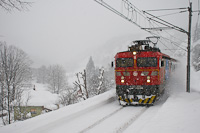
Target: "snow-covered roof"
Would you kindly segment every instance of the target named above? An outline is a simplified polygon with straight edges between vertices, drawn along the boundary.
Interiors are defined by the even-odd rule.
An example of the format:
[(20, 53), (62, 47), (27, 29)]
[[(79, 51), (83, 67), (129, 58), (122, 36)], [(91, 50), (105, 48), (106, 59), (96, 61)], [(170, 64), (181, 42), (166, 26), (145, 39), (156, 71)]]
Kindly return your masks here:
[[(59, 98), (58, 94), (54, 94), (49, 91), (48, 90), (47, 86), (43, 84), (34, 83), (35, 87), (35, 91), (33, 88), (31, 88), (23, 92), (23, 105), (25, 105), (26, 106), (44, 106), (46, 108), (53, 110), (57, 109), (57, 105), (56, 105), (59, 99)], [(27, 105), (26, 105), (26, 101), (27, 103)], [(28, 103), (27, 101), (28, 100)]]

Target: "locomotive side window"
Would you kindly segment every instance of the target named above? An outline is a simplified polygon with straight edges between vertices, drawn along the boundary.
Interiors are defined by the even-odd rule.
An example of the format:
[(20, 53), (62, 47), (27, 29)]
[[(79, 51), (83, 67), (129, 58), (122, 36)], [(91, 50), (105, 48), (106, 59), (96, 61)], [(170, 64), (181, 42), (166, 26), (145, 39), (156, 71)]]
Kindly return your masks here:
[(134, 62), (133, 64), (133, 58), (117, 58), (116, 63), (116, 67), (133, 67)]
[(161, 63), (161, 67), (164, 67), (164, 60), (162, 60)]
[(157, 58), (155, 57), (141, 57), (137, 58), (137, 66), (140, 67), (156, 67), (157, 65)]

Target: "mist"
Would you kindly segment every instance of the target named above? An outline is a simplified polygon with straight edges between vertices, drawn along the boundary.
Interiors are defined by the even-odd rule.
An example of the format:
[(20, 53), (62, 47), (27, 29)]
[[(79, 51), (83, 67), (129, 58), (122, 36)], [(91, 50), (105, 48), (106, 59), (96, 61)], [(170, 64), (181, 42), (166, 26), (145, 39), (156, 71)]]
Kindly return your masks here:
[[(16, 11), (9, 13), (1, 9), (0, 14), (1, 19), (0, 24), (0, 40), (5, 41), (10, 45), (14, 45), (25, 51), (33, 61), (33, 67), (40, 67), (41, 65), (60, 64), (66, 68), (68, 72), (76, 70), (86, 66), (90, 56), (92, 56), (96, 65), (100, 66), (109, 64), (114, 58), (116, 52), (127, 50), (127, 46), (134, 40), (144, 39), (151, 34), (144, 31), (122, 18), (113, 13), (100, 5), (93, 0), (59, 0), (55, 1), (51, 0), (34, 0), (34, 2), (27, 10), (20, 12)], [(188, 7), (190, 3), (186, 0), (175, 0), (177, 1), (169, 0), (153, 0), (150, 2), (147, 0), (131, 0), (129, 1), (141, 10), (156, 9), (169, 8)], [(188, 14), (181, 14), (178, 19), (177, 16), (169, 17), (165, 18), (174, 24), (187, 29), (188, 22), (187, 18)], [(111, 3), (114, 7), (121, 8), (121, 1), (107, 0), (107, 2)], [(197, 1), (192, 0), (195, 9)], [(194, 15), (194, 23), (198, 15)], [(168, 53), (168, 50), (163, 52)], [(185, 40), (186, 36), (184, 36)]]

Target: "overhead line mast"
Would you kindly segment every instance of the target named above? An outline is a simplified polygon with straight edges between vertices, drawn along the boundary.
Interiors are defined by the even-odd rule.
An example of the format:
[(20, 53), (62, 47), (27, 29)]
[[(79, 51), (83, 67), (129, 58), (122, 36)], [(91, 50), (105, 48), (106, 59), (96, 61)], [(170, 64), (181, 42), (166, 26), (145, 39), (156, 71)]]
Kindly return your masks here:
[(190, 49), (191, 45), (191, 28), (192, 14), (192, 3), (190, 3), (190, 7), (188, 8), (189, 14), (189, 21), (188, 34), (187, 32), (188, 38), (188, 45), (187, 50), (188, 48), (187, 53), (187, 78), (186, 91), (189, 92), (190, 92), (190, 51), (191, 47)]

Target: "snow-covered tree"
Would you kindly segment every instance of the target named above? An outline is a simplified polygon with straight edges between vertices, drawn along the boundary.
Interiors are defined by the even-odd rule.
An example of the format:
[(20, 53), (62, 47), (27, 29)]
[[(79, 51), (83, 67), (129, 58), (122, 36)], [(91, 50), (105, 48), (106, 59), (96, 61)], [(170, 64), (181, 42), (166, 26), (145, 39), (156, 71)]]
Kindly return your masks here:
[(105, 78), (104, 84), (107, 89), (108, 90), (114, 88), (115, 88), (115, 78), (114, 69), (110, 67), (112, 65), (109, 64), (105, 70), (104, 74), (104, 78)]
[(0, 85), (1, 89), (0, 92), (1, 96), (1, 100), (2, 114), (4, 110), (5, 111), (6, 111), (8, 115), (8, 122), (10, 125), (11, 121), (11, 116), (12, 108), (12, 104), (14, 100), (20, 97), (21, 93), (21, 89), (25, 83), (26, 85), (31, 79), (31, 75), (32, 77), (31, 71), (30, 64), (31, 66), (31, 61), (26, 53), (20, 49), (17, 48), (13, 46), (9, 46), (4, 42), (0, 42)]
[(62, 92), (59, 96), (59, 103), (65, 106), (76, 103), (77, 101), (77, 94), (76, 96), (77, 89), (67, 86)]
[(94, 95), (95, 92), (94, 91), (98, 86), (98, 72), (99, 74), (98, 70), (100, 69), (96, 69), (94, 63), (93, 59), (92, 58), (91, 56), (86, 66), (86, 80), (88, 92), (90, 97)]
[(193, 37), (193, 41), (195, 45), (192, 50), (192, 63), (195, 69), (198, 71), (200, 70), (200, 45), (198, 41), (200, 40), (200, 24), (197, 23), (194, 30)]
[(87, 87), (89, 95), (89, 97), (91, 97), (97, 95), (106, 91), (110, 88), (114, 87), (115, 84), (114, 79), (114, 71), (110, 66), (106, 69), (103, 68), (103, 67), (99, 69), (98, 67), (95, 67), (94, 62), (92, 59), (92, 57), (90, 57), (89, 61), (86, 66), (86, 71)]
[(51, 65), (53, 66), (49, 66), (48, 71), (48, 75), (47, 80), (48, 80), (47, 82), (49, 86), (50, 91), (52, 91), (52, 93), (56, 93), (58, 94), (66, 87), (67, 83), (66, 73), (64, 68), (62, 66), (58, 65)]
[(90, 97), (89, 96), (87, 85), (86, 77), (87, 73), (86, 75), (86, 70), (84, 70), (83, 74), (82, 72), (76, 73), (77, 81), (74, 82), (75, 88), (77, 88), (77, 96), (80, 100), (81, 99), (85, 100)]
[(41, 65), (41, 67), (37, 69), (36, 76), (37, 82), (40, 83), (44, 84), (47, 83), (48, 71), (47, 67), (43, 65), (42, 67)]
[(91, 56), (86, 66), (86, 75), (88, 82), (95, 74), (95, 67), (94, 62)]
[(193, 48), (192, 55), (192, 63), (195, 69), (198, 71), (200, 70), (200, 44), (198, 44)]
[(110, 68), (110, 67), (106, 69), (103, 67), (99, 69), (99, 73), (96, 80), (93, 81), (95, 81), (95, 85), (93, 85), (97, 87), (93, 88), (94, 89), (89, 91), (91, 91), (93, 95), (98, 95), (105, 92), (110, 89), (115, 87), (114, 72), (114, 70)]
[(103, 67), (99, 70), (98, 83), (99, 81), (98, 86), (96, 90), (96, 94), (98, 95), (103, 91), (104, 91), (105, 88), (103, 88), (104, 82), (104, 68)]
[(193, 38), (193, 42), (198, 42), (196, 41), (200, 40), (200, 24), (197, 23), (194, 29)]

